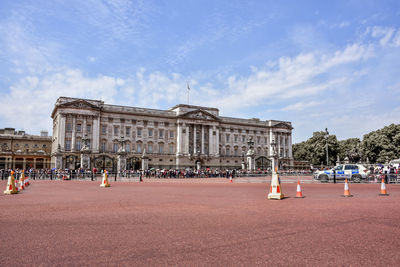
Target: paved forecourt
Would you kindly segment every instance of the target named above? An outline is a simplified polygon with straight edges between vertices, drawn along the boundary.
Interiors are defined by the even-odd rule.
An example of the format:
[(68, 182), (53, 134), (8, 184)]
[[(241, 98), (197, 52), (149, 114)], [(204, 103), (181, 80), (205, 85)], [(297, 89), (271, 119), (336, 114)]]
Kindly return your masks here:
[[(167, 180), (162, 182), (147, 180), (142, 183), (111, 182), (111, 188), (100, 188), (99, 182), (83, 181), (32, 181), (27, 189), (16, 195), (0, 195), (1, 230), (0, 235), (0, 259), (3, 266), (108, 265), (164, 266), (169, 265), (180, 266), (239, 265), (244, 266), (263, 265), (332, 265), (387, 265), (396, 266), (400, 260), (400, 225), (400, 185), (387, 185), (389, 197), (379, 197), (380, 184), (350, 184), (350, 190), (354, 198), (343, 198), (343, 184), (302, 184), (304, 199), (296, 199), (296, 183), (283, 183), (282, 188), (287, 198), (283, 200), (267, 200), (268, 183), (231, 183), (226, 179), (193, 179), (190, 183)], [(0, 181), (1, 188), (6, 188), (6, 181)]]

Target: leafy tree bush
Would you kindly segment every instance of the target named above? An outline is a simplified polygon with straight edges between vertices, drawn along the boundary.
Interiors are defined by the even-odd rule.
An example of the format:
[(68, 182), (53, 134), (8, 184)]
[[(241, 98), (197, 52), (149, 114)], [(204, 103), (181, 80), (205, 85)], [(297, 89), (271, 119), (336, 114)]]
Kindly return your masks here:
[(327, 141), (324, 131), (314, 132), (312, 137), (306, 141), (299, 143), (293, 145), (293, 156), (295, 160), (306, 160), (315, 165), (326, 165), (326, 142), (328, 142), (329, 165), (334, 165), (338, 157), (341, 162), (347, 157), (350, 162), (368, 161), (371, 163), (385, 163), (391, 161), (389, 160), (400, 158), (400, 124), (392, 124), (383, 128), (369, 133), (363, 136), (363, 140), (356, 138), (351, 138), (344, 140), (338, 141), (335, 135), (329, 135)]

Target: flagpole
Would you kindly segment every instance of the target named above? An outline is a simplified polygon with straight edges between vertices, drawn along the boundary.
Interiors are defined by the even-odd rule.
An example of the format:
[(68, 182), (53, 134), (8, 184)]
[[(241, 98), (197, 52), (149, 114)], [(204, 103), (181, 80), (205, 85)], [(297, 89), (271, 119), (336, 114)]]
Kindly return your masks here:
[(187, 86), (188, 92), (187, 90), (188, 98), (188, 106), (189, 104), (189, 98), (190, 90), (189, 83), (187, 83), (188, 88)]

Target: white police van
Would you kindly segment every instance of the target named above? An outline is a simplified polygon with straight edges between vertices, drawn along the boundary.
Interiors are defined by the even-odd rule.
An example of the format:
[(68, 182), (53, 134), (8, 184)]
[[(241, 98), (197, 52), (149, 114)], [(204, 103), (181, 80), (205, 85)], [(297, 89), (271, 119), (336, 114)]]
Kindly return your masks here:
[(344, 165), (339, 165), (329, 170), (317, 171), (314, 174), (314, 178), (315, 180), (326, 181), (333, 180), (334, 176), (334, 171), (336, 174), (336, 179), (338, 180), (342, 180), (347, 179), (350, 181), (356, 182), (360, 182), (362, 179), (366, 179), (370, 173), (370, 171), (364, 166), (360, 164), (342, 164)]

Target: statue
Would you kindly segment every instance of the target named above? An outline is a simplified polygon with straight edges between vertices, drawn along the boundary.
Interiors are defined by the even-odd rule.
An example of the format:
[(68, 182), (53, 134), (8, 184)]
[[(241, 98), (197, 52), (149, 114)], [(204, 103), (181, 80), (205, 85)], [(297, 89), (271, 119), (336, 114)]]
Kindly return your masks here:
[(118, 157), (117, 167), (119, 172), (124, 172), (126, 169), (126, 157), (127, 153), (125, 147), (126, 139), (125, 141), (124, 137), (121, 137), (121, 138), (119, 141), (120, 146), (117, 152), (118, 155), (117, 159)]
[(90, 140), (87, 136), (87, 134), (85, 134), (85, 135), (82, 139), (83, 143), (83, 147), (81, 149), (81, 168), (85, 169), (89, 169), (90, 167), (90, 159), (89, 155), (91, 152), (89, 145), (89, 140)]
[(247, 141), (249, 148), (246, 155), (247, 157), (247, 167), (248, 171), (255, 171), (255, 158), (254, 143), (252, 139), (252, 137), (251, 136), (248, 142)]
[(81, 147), (81, 152), (86, 153), (90, 153), (89, 140), (90, 140), (87, 136), (87, 134), (84, 134), (86, 135), (82, 138), (83, 144), (82, 149)]

